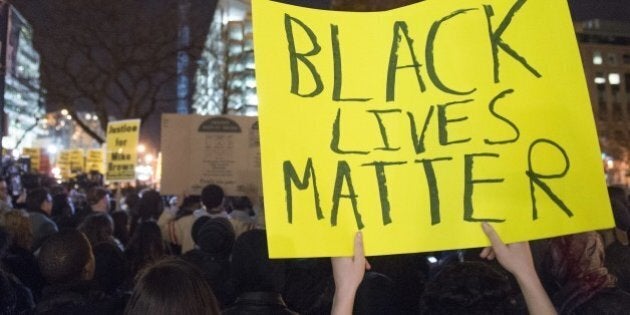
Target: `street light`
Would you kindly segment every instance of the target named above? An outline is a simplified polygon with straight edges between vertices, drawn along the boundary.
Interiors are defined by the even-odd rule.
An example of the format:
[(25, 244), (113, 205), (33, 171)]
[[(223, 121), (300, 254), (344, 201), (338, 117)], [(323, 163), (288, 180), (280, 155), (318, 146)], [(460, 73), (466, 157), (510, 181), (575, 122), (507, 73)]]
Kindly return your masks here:
[(145, 145), (141, 144), (140, 143), (137, 147), (137, 152), (139, 153), (143, 153), (147, 150), (146, 149)]

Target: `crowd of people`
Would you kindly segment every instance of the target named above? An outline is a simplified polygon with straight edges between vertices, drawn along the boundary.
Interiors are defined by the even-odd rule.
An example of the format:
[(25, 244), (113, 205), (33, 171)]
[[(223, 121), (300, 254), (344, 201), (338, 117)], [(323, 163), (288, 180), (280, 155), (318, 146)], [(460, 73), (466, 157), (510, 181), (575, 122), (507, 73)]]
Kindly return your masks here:
[(361, 233), (356, 234), (354, 256), (319, 259), (269, 259), (263, 216), (247, 196), (226, 197), (221, 187), (208, 184), (199, 195), (169, 198), (150, 188), (89, 186), (80, 188), (75, 185), (42, 184), (16, 196), (9, 194), (6, 181), (0, 179), (0, 314), (373, 314), (626, 314), (630, 308), (630, 287), (629, 248), (630, 213), (625, 192), (620, 188), (609, 188), (617, 228), (605, 231), (595, 231), (543, 240), (505, 245), (488, 223), (480, 226), (492, 243), (490, 248), (364, 258)]

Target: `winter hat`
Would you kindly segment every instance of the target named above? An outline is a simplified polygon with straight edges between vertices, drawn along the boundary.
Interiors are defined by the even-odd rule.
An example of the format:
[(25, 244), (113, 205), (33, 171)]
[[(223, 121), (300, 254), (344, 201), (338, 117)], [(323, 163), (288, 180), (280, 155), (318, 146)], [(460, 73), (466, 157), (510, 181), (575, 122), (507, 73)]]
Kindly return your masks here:
[(200, 216), (193, 224), (191, 230), (191, 235), (193, 240), (195, 244), (198, 244), (198, 238), (199, 232), (202, 226), (209, 220), (210, 220), (210, 217), (206, 216)]
[(207, 220), (201, 227), (197, 235), (197, 244), (202, 251), (212, 254), (227, 256), (231, 253), (235, 240), (235, 233), (231, 223), (228, 219), (219, 217)]

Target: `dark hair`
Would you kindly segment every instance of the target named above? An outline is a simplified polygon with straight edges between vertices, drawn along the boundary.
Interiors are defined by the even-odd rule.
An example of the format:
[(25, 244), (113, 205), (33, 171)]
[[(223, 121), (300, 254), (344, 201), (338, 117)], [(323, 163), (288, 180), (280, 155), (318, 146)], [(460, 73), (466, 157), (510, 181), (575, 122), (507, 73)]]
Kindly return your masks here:
[(27, 193), (26, 202), (26, 206), (28, 211), (34, 212), (41, 211), (41, 206), (43, 202), (47, 200), (49, 193), (46, 189), (42, 188), (35, 188)]
[(59, 194), (55, 194), (52, 198), (52, 207), (51, 216), (56, 217), (70, 217), (74, 215), (74, 210), (72, 205), (66, 193), (61, 193)]
[(125, 253), (127, 257), (132, 275), (136, 274), (140, 270), (147, 265), (156, 261), (164, 257), (168, 253), (162, 238), (159, 226), (154, 221), (146, 221), (139, 224), (129, 242)]
[(124, 211), (114, 211), (111, 215), (114, 225), (114, 230), (113, 234), (115, 238), (116, 238), (124, 245), (128, 244), (129, 238), (129, 215)]
[(276, 259), (272, 260), (268, 258), (268, 249), (266, 232), (263, 230), (250, 230), (239, 236), (234, 245), (232, 256), (232, 273), (235, 283), (237, 294), (248, 292), (264, 291), (282, 293), (285, 283), (285, 273), (286, 269), (284, 261)]
[(422, 301), (423, 314), (507, 314), (511, 313), (509, 309), (511, 294), (511, 286), (508, 277), (484, 262), (456, 262), (445, 266), (427, 283)]
[(158, 219), (164, 208), (163, 201), (159, 193), (155, 190), (148, 190), (142, 193), (137, 205), (137, 210), (140, 220)]
[(101, 243), (106, 242), (113, 243), (113, 220), (108, 214), (104, 213), (95, 213), (87, 216), (81, 223), (78, 227), (78, 230), (84, 233), (90, 242), (93, 247)]
[(93, 247), (95, 262), (94, 282), (98, 285), (99, 289), (110, 294), (116, 291), (123, 283), (127, 279), (128, 273), (128, 269), (127, 262), (122, 251), (115, 245), (111, 243), (101, 243)]
[(224, 194), (223, 189), (219, 186), (213, 184), (209, 184), (203, 188), (201, 196), (201, 201), (208, 211), (209, 210), (218, 206), (223, 202)]
[(180, 259), (169, 258), (160, 261), (147, 268), (141, 273), (125, 310), (125, 314), (179, 315), (206, 314), (220, 314), (217, 302), (209, 286), (198, 269), (192, 265)]
[(96, 186), (97, 187), (93, 187), (88, 191), (87, 196), (87, 201), (89, 206), (95, 205), (96, 204), (106, 196), (108, 195), (108, 191), (105, 188)]
[(37, 258), (38, 264), (42, 274), (47, 281), (51, 284), (64, 284), (79, 280), (81, 280), (85, 266), (93, 259), (90, 243), (83, 233), (75, 230), (65, 230), (49, 237), (44, 243)]

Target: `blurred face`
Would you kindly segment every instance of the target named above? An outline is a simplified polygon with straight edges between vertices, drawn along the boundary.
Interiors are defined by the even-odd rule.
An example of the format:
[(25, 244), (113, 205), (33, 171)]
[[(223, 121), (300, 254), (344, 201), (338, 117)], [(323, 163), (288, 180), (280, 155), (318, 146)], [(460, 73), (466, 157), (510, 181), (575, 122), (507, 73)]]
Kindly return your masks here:
[(42, 203), (40, 207), (42, 211), (50, 215), (52, 211), (52, 198), (49, 193), (46, 198)]

